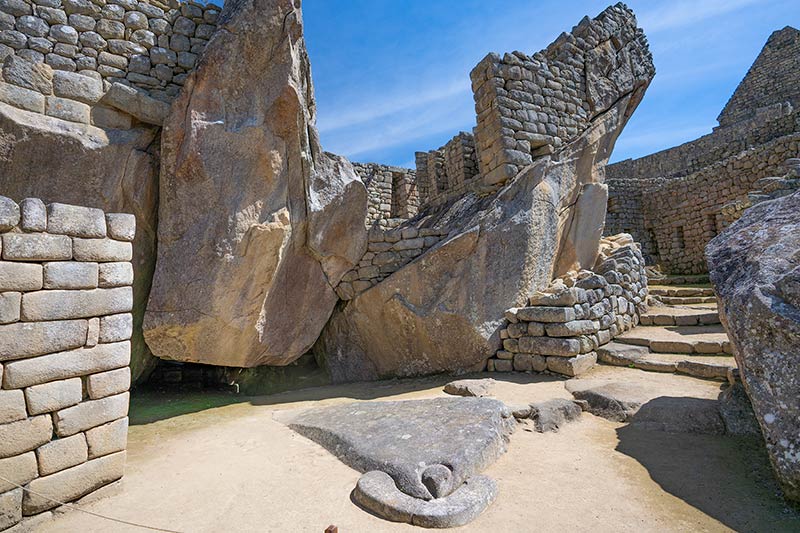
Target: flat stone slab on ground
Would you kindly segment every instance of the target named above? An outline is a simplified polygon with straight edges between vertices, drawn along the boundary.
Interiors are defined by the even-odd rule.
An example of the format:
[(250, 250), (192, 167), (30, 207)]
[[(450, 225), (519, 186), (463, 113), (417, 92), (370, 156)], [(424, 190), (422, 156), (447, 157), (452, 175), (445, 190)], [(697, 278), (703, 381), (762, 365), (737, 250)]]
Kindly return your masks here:
[(496, 382), (491, 378), (485, 378), (483, 379), (466, 379), (453, 381), (445, 385), (443, 389), (445, 393), (456, 396), (473, 397), (478, 397), (491, 396), (491, 391)]

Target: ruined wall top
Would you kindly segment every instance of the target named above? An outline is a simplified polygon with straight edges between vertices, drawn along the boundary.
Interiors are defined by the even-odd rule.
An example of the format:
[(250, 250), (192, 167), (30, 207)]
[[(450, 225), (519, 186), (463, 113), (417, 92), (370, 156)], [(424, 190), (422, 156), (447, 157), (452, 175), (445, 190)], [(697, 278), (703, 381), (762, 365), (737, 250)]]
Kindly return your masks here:
[(756, 60), (725, 106), (718, 118), (720, 127), (725, 127), (752, 117), (766, 108), (789, 105), (795, 109), (800, 108), (800, 38), (800, 31), (792, 27), (788, 26), (780, 30), (773, 32)]

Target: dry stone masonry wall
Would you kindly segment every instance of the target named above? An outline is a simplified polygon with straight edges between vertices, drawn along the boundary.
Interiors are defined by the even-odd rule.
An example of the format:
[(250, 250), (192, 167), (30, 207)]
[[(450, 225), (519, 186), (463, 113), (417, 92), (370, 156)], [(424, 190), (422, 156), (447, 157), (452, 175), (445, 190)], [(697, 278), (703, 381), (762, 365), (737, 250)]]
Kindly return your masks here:
[(542, 372), (546, 370), (568, 376), (580, 375), (593, 367), (597, 360), (596, 349), (639, 324), (640, 315), (646, 311), (646, 301), (648, 293), (644, 259), (638, 246), (629, 235), (622, 234), (602, 239), (600, 256), (594, 271), (572, 272), (556, 280), (546, 289), (531, 296), (527, 307), (509, 309), (506, 313), (507, 327), (501, 331), (503, 346), (488, 363), (488, 370), (500, 372), (520, 371), (525, 372)]
[(18, 204), (5, 197), (0, 198), (0, 370), (0, 531), (16, 524), (25, 516), (35, 515), (57, 506), (52, 500), (71, 501), (122, 477), (125, 460), (128, 404), (133, 269), (130, 262), (135, 231), (134, 215), (105, 213), (101, 210), (55, 203), (46, 206), (40, 200), (29, 198)]
[(460, 132), (443, 146), (438, 149), (427, 152), (419, 152), (415, 154), (418, 185), (423, 208), (440, 205), (451, 199), (460, 197), (467, 193), (478, 190), (481, 183), (478, 167), (477, 154), (473, 135), (465, 132)]
[(214, 31), (220, 8), (212, 4), (204, 5), (196, 2), (116, 0), (0, 0), (0, 60), (3, 66), (0, 81), (0, 101), (22, 109), (74, 122), (91, 124), (106, 128), (129, 129), (133, 118), (148, 123), (161, 124), (171, 101), (178, 93)]
[(368, 209), (366, 221), (367, 228), (376, 223), (383, 228), (391, 226), (391, 219), (409, 219), (417, 214), (419, 207), (416, 173), (412, 169), (369, 163), (353, 163), (353, 168), (367, 188), (368, 200)]

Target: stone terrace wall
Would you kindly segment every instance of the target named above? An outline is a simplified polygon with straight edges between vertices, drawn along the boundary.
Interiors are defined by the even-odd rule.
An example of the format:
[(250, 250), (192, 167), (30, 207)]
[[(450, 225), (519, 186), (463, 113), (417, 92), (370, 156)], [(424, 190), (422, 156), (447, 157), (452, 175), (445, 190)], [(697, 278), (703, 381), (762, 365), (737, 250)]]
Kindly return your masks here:
[(488, 363), (488, 370), (501, 372), (516, 371), (549, 371), (568, 376), (580, 375), (590, 369), (597, 361), (596, 349), (639, 324), (640, 315), (646, 311), (647, 283), (644, 260), (638, 246), (628, 234), (603, 239), (601, 246), (601, 254), (594, 272), (585, 271), (568, 275), (556, 280), (544, 291), (530, 296), (528, 307), (510, 309), (506, 312), (507, 328), (500, 331), (504, 346)]
[(388, 227), (392, 225), (388, 220), (395, 219), (406, 219), (411, 218), (417, 214), (419, 207), (416, 172), (412, 169), (384, 165), (373, 163), (353, 163), (354, 169), (366, 186), (368, 195), (368, 212), (366, 222), (367, 228), (376, 223), (382, 227)]
[(787, 102), (796, 109), (800, 107), (800, 34), (799, 30), (787, 26), (781, 30), (773, 32), (760, 54), (718, 117), (720, 127), (734, 124), (751, 117), (761, 109)]
[(205, 5), (193, 2), (162, 4), (155, 1), (105, 0), (0, 0), (0, 60), (4, 60), (0, 82), (0, 101), (19, 108), (79, 123), (91, 123), (100, 127), (119, 128), (130, 127), (130, 117), (115, 110), (121, 110), (141, 121), (160, 125), (167, 111), (167, 105), (178, 93), (214, 31), (220, 8), (211, 4)]
[(417, 176), (422, 207), (441, 205), (450, 199), (459, 197), (478, 188), (482, 183), (478, 170), (478, 162), (473, 135), (461, 131), (443, 146), (436, 150), (416, 153)]
[(648, 264), (652, 264), (658, 260), (658, 246), (652, 229), (646, 224), (643, 200), (646, 191), (665, 182), (665, 178), (641, 179), (609, 179), (607, 176), (606, 183), (609, 187), (609, 197), (604, 232), (611, 234), (627, 233), (631, 235), (636, 242), (640, 244), (643, 257)]
[[(643, 65), (653, 65), (642, 30), (637, 28), (634, 13), (623, 4), (618, 4), (605, 10), (594, 19), (585, 18), (569, 33), (564, 33), (546, 49), (531, 56), (518, 51), (506, 55), (490, 54), (477, 65), (471, 74), (477, 117), (475, 139), (479, 157), (480, 171), (487, 185), (500, 184), (513, 177), (534, 159), (579, 136), (588, 126), (590, 121), (609, 108), (620, 94), (631, 91), (651, 78), (653, 72), (639, 72)], [(623, 79), (625, 86), (616, 86)]]
[(779, 138), (731, 157), (685, 177), (669, 180), (662, 184), (643, 190), (643, 208), (645, 220), (645, 231), (652, 232), (658, 252), (658, 261), (665, 272), (676, 274), (696, 274), (705, 273), (707, 268), (704, 252), (709, 241), (732, 222), (729, 214), (723, 207), (734, 202), (747, 200), (748, 194), (756, 188), (755, 184), (759, 179), (784, 174), (786, 160), (800, 154), (800, 133)]
[[(0, 197), (1, 264), (0, 268), (0, 476), (15, 484), (0, 480), (0, 531), (19, 523), (23, 516), (35, 515), (57, 506), (37, 493), (59, 501), (72, 501), (123, 476), (128, 421), (130, 348), (133, 269), (130, 262), (136, 222), (132, 214), (104, 214), (101, 210), (54, 203), (46, 206), (38, 199), (25, 199), (19, 206), (8, 198)], [(23, 486), (35, 492), (25, 492), (14, 484)]]

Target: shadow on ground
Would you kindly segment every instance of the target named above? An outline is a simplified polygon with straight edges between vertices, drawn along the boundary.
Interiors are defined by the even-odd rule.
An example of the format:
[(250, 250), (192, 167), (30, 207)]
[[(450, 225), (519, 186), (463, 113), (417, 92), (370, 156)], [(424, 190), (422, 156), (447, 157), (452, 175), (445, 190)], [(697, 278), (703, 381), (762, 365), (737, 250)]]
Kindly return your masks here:
[[(636, 424), (635, 420), (617, 430), (618, 443), (616, 450), (635, 459), (648, 470), (650, 477), (666, 491), (719, 521), (733, 530), (751, 532), (800, 532), (800, 511), (787, 505), (773, 476), (761, 438), (656, 431)], [(645, 411), (662, 411), (658, 405), (648, 408), (645, 403)], [(660, 398), (651, 401), (658, 403)]]

